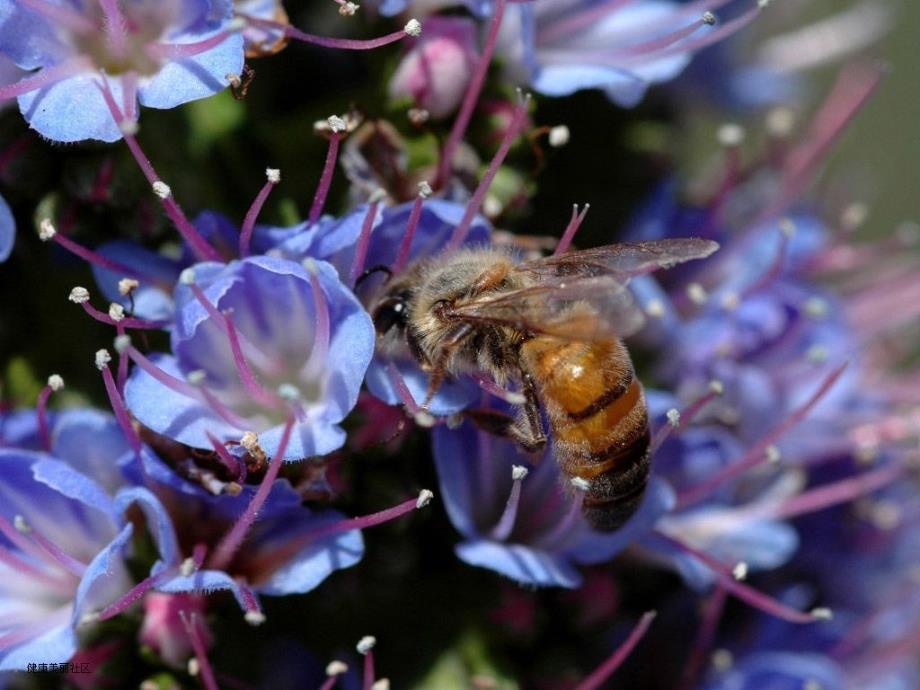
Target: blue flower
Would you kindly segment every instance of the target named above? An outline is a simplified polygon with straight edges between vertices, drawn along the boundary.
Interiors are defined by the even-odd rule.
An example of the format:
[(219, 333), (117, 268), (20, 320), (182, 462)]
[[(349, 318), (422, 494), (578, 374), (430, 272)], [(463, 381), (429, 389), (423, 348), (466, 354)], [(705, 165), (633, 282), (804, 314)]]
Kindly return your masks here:
[(847, 687), (846, 676), (842, 669), (830, 659), (819, 654), (788, 652), (764, 652), (745, 656), (726, 672), (714, 674), (715, 678), (703, 685), (704, 690), (801, 690), (810, 686), (824, 690), (843, 690)]
[[(338, 425), (353, 408), (374, 347), (374, 330), (369, 317), (352, 293), (341, 283), (332, 265), (312, 261), (309, 268), (282, 258), (252, 257), (227, 264), (200, 264), (186, 272), (176, 295), (178, 307), (171, 335), (172, 354), (151, 357), (153, 366), (135, 366), (125, 388), (126, 404), (138, 420), (153, 431), (194, 447), (211, 449), (209, 434), (222, 441), (238, 441), (245, 431), (255, 432), (269, 457), (276, 452), (292, 404), (298, 420), (284, 459), (295, 460), (331, 452), (344, 444), (345, 434)], [(131, 348), (136, 363), (145, 361)]]
[(514, 443), (475, 429), (469, 421), (456, 430), (440, 427), (433, 430), (433, 447), (440, 488), (449, 518), (464, 540), (456, 546), (457, 556), (469, 564), (494, 570), (521, 583), (540, 586), (578, 587), (583, 580), (576, 566), (606, 562), (625, 549), (651, 528), (666, 511), (673, 507), (674, 494), (666, 483), (652, 479), (640, 509), (621, 530), (612, 534), (591, 530), (581, 513), (580, 502), (563, 485), (563, 478), (551, 450), (538, 459), (528, 456)]
[(15, 244), (16, 230), (15, 220), (9, 207), (4, 198), (0, 195), (0, 263), (6, 261), (9, 257)]
[(152, 108), (168, 108), (212, 95), (228, 86), (227, 76), (241, 73), (243, 58), (243, 38), (232, 28), (230, 3), (205, 0), (141, 0), (134, 2), (58, 2), (22, 3), (11, 0), (1, 0), (0, 5), (0, 51), (23, 69), (35, 71), (24, 79), (0, 90), (0, 97), (18, 97), (20, 109), (32, 128), (55, 141), (78, 141), (88, 139), (114, 141), (122, 137), (121, 123), (115, 121), (100, 88), (105, 78), (118, 106), (130, 121), (137, 120), (137, 102)]

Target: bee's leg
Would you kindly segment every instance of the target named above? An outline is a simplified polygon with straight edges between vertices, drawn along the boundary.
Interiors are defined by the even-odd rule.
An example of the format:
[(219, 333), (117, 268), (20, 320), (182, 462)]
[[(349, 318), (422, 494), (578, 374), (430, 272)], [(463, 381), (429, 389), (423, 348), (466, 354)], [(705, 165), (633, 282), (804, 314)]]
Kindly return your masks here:
[(472, 421), (481, 429), (489, 433), (509, 438), (517, 443), (526, 451), (530, 453), (540, 452), (545, 448), (547, 440), (540, 414), (540, 409), (533, 382), (528, 373), (522, 373), (522, 391), (526, 399), (516, 417), (498, 411), (486, 409), (474, 409), (462, 411), (462, 415)]
[(423, 410), (427, 410), (434, 396), (447, 377), (447, 366), (454, 351), (472, 331), (472, 327), (468, 324), (461, 324), (447, 337), (429, 371), (429, 382), (425, 400), (420, 406)]

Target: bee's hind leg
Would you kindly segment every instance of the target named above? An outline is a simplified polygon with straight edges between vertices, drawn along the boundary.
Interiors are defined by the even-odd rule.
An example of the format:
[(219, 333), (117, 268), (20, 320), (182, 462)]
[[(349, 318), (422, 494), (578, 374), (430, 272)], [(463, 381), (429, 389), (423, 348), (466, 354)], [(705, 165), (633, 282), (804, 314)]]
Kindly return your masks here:
[(525, 400), (516, 417), (499, 411), (486, 409), (474, 409), (462, 411), (462, 415), (469, 419), (481, 429), (492, 434), (509, 438), (519, 444), (526, 452), (537, 453), (544, 450), (547, 440), (540, 414), (540, 409), (532, 379), (525, 372), (522, 376), (522, 390)]

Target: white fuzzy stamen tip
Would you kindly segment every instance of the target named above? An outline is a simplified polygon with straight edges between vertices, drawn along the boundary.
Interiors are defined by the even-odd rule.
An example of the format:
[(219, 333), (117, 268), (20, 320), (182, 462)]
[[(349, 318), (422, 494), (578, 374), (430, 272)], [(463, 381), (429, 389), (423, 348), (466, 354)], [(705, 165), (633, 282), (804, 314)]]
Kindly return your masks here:
[(335, 676), (345, 674), (348, 670), (348, 665), (339, 660), (334, 660), (329, 663), (325, 669), (327, 676)]
[(408, 36), (417, 38), (421, 35), (422, 31), (422, 25), (417, 19), (413, 18), (406, 23), (404, 30)]
[(814, 619), (819, 620), (833, 620), (833, 612), (830, 608), (822, 607), (818, 607), (811, 610), (811, 615)]
[(791, 218), (782, 218), (778, 224), (780, 232), (787, 238), (792, 238), (796, 233), (796, 224)]
[(664, 304), (661, 300), (656, 298), (649, 301), (645, 309), (646, 313), (653, 318), (661, 318), (665, 313), (665, 308)]
[(191, 285), (195, 283), (196, 278), (196, 274), (195, 269), (191, 268), (185, 268), (180, 274), (179, 280), (181, 284), (186, 285)]
[(745, 562), (741, 561), (736, 564), (732, 570), (732, 574), (735, 580), (741, 581), (745, 580), (747, 576), (749, 571), (749, 565)]
[(124, 308), (121, 304), (113, 302), (109, 305), (108, 312), (109, 317), (114, 321), (119, 322), (125, 319), (125, 313)]
[(581, 477), (572, 477), (571, 482), (572, 486), (578, 490), (583, 491), (588, 491), (591, 486), (589, 481)]
[(735, 147), (740, 145), (744, 140), (746, 136), (746, 131), (742, 126), (735, 123), (727, 123), (720, 126), (717, 132), (717, 139), (722, 146), (729, 147)]
[(88, 301), (90, 298), (90, 292), (85, 288), (78, 286), (71, 289), (68, 299), (75, 304), (81, 304)]
[(342, 117), (336, 115), (332, 115), (327, 118), (327, 123), (331, 131), (335, 133), (339, 133), (343, 132), (347, 129), (347, 125), (345, 121)]
[(100, 370), (105, 369), (111, 361), (111, 356), (107, 349), (99, 349), (95, 354), (95, 366)]
[(53, 391), (57, 392), (64, 388), (65, 384), (63, 379), (60, 375), (56, 374), (51, 374), (47, 380), (47, 384), (51, 389)]
[(356, 649), (360, 654), (365, 655), (373, 649), (376, 644), (376, 638), (372, 636), (363, 636), (356, 645)]
[(723, 672), (729, 670), (733, 665), (734, 661), (733, 656), (729, 650), (725, 649), (717, 649), (712, 654), (711, 659), (713, 667), (718, 671)]
[(516, 481), (519, 480), (523, 480), (527, 476), (529, 472), (528, 468), (518, 465), (512, 465), (512, 479)]
[(689, 299), (695, 304), (699, 306), (705, 303), (707, 298), (707, 291), (698, 283), (694, 282), (687, 285), (686, 289), (686, 293)]
[(50, 219), (45, 218), (40, 221), (38, 231), (38, 235), (41, 241), (50, 241), (57, 233), (56, 229)]
[(132, 342), (131, 338), (128, 334), (124, 334), (116, 337), (113, 342), (113, 346), (117, 353), (122, 354), (131, 346)]
[(720, 304), (725, 310), (730, 312), (736, 310), (740, 304), (741, 299), (739, 293), (732, 291), (728, 291), (720, 298)]
[(666, 416), (669, 424), (673, 427), (678, 427), (680, 423), (681, 416), (679, 411), (675, 408), (672, 408), (667, 411)]
[(710, 381), (708, 386), (710, 391), (718, 395), (722, 395), (724, 392), (724, 384), (719, 380), (714, 379)]
[(272, 184), (279, 184), (281, 180), (281, 174), (280, 169), (268, 168), (265, 171), (267, 181)]
[(390, 690), (390, 683), (389, 679), (385, 678), (381, 678), (373, 683), (370, 690)]
[(139, 124), (136, 120), (125, 118), (119, 124), (119, 129), (124, 135), (131, 136), (135, 136), (139, 131)]
[(283, 383), (278, 386), (277, 391), (279, 396), (283, 399), (289, 402), (295, 402), (299, 400), (301, 396), (300, 390), (294, 384), (288, 383)]
[(131, 278), (122, 278), (118, 283), (118, 291), (123, 296), (127, 296), (139, 287), (139, 281)]
[(710, 11), (706, 11), (702, 16), (703, 23), (711, 26), (717, 24), (717, 18), (715, 14)]
[(247, 431), (242, 436), (240, 440), (240, 445), (249, 452), (255, 452), (259, 447), (259, 440), (257, 434), (251, 431)]
[(821, 318), (827, 315), (829, 308), (828, 302), (820, 297), (811, 297), (804, 303), (804, 311), (809, 317), (816, 318)]
[(81, 617), (79, 623), (81, 625), (85, 625), (94, 623), (98, 621), (100, 616), (99, 612), (85, 612)]
[(428, 181), (422, 180), (424, 181), (419, 182), (418, 185), (419, 194), (421, 197), (426, 199), (432, 195), (433, 191)]
[(162, 199), (168, 198), (171, 194), (171, 188), (164, 182), (160, 180), (156, 180), (152, 185), (152, 189), (155, 195)]
[(23, 516), (18, 514), (14, 516), (13, 524), (16, 530), (22, 534), (28, 534), (32, 532), (31, 528)]
[(190, 557), (185, 559), (184, 559), (180, 566), (179, 570), (180, 574), (184, 577), (188, 577), (192, 575), (197, 569), (195, 561)]
[(247, 26), (247, 21), (243, 17), (237, 16), (231, 19), (226, 25), (226, 31), (232, 33), (243, 31)]
[(434, 497), (434, 493), (430, 490), (426, 489), (422, 489), (419, 494), (416, 503), (416, 508), (420, 509), (428, 505)]
[(809, 362), (817, 364), (825, 363), (829, 357), (829, 351), (824, 345), (816, 344), (809, 348), (806, 353), (806, 357)]
[(187, 381), (192, 385), (196, 386), (200, 384), (205, 380), (206, 376), (206, 371), (199, 369), (191, 371), (187, 375)]
[(558, 148), (566, 145), (570, 139), (570, 129), (565, 125), (558, 125), (551, 128), (548, 135), (548, 142), (551, 147)]
[(345, 2), (340, 5), (339, 10), (339, 14), (343, 16), (352, 16), (356, 13), (360, 6), (352, 2)]
[(200, 663), (197, 658), (193, 657), (188, 660), (187, 665), (187, 671), (190, 676), (195, 677), (200, 673)]
[(779, 462), (781, 458), (781, 453), (777, 446), (772, 444), (767, 446), (765, 450), (765, 456), (768, 463), (774, 464)]
[(245, 612), (244, 619), (250, 626), (259, 626), (266, 622), (266, 615), (260, 611), (253, 610)]
[(414, 415), (414, 421), (419, 427), (426, 428), (432, 428), (435, 424), (435, 419), (427, 410), (419, 410)]

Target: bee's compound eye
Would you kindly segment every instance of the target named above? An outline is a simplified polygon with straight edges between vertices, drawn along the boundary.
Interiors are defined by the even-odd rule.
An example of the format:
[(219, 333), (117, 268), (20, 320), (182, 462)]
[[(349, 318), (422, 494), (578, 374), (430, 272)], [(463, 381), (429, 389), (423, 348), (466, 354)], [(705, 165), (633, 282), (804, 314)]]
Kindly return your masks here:
[(383, 335), (390, 331), (395, 325), (401, 327), (406, 324), (408, 317), (408, 306), (404, 299), (400, 298), (390, 298), (381, 303), (374, 312), (373, 317), (374, 326), (378, 335)]

